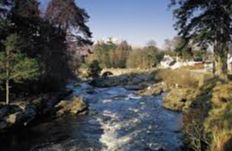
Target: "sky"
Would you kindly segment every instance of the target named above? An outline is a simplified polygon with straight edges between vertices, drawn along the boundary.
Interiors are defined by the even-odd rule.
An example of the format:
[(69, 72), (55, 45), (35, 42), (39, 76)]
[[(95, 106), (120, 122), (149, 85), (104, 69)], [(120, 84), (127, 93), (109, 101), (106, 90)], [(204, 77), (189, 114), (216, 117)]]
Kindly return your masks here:
[(93, 40), (99, 40), (111, 37), (117, 38), (121, 40), (127, 40), (131, 45), (141, 47), (146, 45), (148, 41), (152, 40), (156, 41), (158, 47), (163, 47), (165, 39), (169, 38), (173, 38), (177, 33), (173, 27), (174, 21), (172, 13), (168, 8), (169, 0), (75, 0), (78, 6), (85, 9), (89, 13), (90, 17), (88, 24), (90, 28), (93, 33)]
[[(82, 8), (86, 10), (90, 17), (88, 24), (93, 34), (93, 41), (95, 41), (109, 38), (110, 37), (115, 38), (121, 40), (126, 40), (132, 45), (136, 47), (140, 47), (144, 46), (151, 40), (156, 41), (158, 47), (162, 48), (164, 45), (164, 40), (168, 38), (170, 39), (177, 35), (177, 32), (174, 30), (173, 25), (175, 22), (171, 11), (168, 7), (170, 0), (75, 0), (77, 5)], [(41, 6), (46, 6), (49, 0), (40, 0)]]

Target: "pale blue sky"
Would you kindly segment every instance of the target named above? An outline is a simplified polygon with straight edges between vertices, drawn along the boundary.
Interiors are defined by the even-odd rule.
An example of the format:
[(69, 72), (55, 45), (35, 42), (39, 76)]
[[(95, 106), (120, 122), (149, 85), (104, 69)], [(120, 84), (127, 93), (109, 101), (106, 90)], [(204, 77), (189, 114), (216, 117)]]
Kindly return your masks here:
[[(149, 40), (155, 40), (158, 46), (162, 47), (165, 39), (169, 38), (173, 38), (177, 32), (173, 29), (174, 20), (171, 12), (168, 7), (170, 0), (75, 0), (78, 6), (85, 9), (89, 13), (90, 17), (88, 24), (90, 28), (93, 33), (93, 40), (99, 40), (104, 38), (113, 37), (124, 40), (126, 40), (131, 44), (135, 46), (142, 46), (146, 45)], [(42, 5), (46, 5), (49, 0), (40, 0)]]
[(155, 40), (160, 48), (163, 46), (163, 41), (167, 38), (171, 38), (175, 36), (176, 32), (173, 27), (174, 22), (173, 18), (172, 13), (168, 8), (169, 0), (76, 0), (77, 5), (85, 9), (91, 17), (88, 24), (90, 28), (93, 33), (93, 40), (95, 40), (109, 37), (113, 37), (126, 40), (130, 43), (136, 46), (142, 46), (146, 44), (150, 40)]

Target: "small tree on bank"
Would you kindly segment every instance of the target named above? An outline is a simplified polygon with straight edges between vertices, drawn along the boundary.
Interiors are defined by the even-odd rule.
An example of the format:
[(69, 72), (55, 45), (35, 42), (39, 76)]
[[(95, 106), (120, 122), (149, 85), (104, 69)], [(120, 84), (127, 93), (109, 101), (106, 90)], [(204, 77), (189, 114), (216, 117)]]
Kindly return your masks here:
[(94, 79), (95, 79), (99, 77), (102, 70), (102, 68), (100, 66), (98, 61), (97, 60), (93, 60), (89, 66), (88, 69), (87, 73), (88, 71), (88, 76)]
[(171, 5), (174, 10), (174, 15), (177, 20), (175, 26), (178, 31), (180, 36), (187, 42), (185, 43), (191, 42), (206, 47), (213, 47), (214, 51), (215, 59), (215, 75), (216, 75), (223, 79), (227, 79), (227, 62), (228, 46), (231, 41), (232, 31), (232, 1), (230, 0), (171, 0)]
[(35, 59), (31, 59), (26, 57), (25, 55), (20, 52), (20, 41), (19, 37), (15, 34), (10, 34), (12, 35), (8, 36), (4, 44), (5, 46), (5, 51), (1, 52), (0, 53), (0, 80), (4, 82), (5, 83), (6, 99), (6, 104), (9, 104), (10, 100), (9, 98), (10, 94), (10, 82), (12, 81), (16, 82), (20, 82), (23, 80), (28, 80), (36, 78), (38, 76), (39, 72), (38, 73), (39, 68), (37, 63)]

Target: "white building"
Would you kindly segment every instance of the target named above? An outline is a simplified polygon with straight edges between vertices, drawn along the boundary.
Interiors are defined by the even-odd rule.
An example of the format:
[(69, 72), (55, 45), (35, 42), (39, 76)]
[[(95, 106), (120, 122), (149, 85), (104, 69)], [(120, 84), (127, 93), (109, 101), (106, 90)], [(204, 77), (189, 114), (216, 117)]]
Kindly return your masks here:
[(172, 57), (168, 55), (165, 55), (163, 59), (160, 64), (161, 64), (161, 68), (165, 68), (176, 69), (180, 68), (184, 66), (193, 66), (197, 64), (201, 64), (202, 62), (190, 60), (189, 61), (185, 61), (181, 59), (178, 57)]
[(168, 55), (165, 55), (160, 63), (162, 69), (163, 68), (170, 68), (170, 66), (171, 66), (176, 62), (175, 58), (172, 57)]
[(123, 40), (113, 37), (108, 37), (110, 38), (103, 38), (100, 40), (95, 41), (94, 44), (101, 43), (106, 43), (111, 42), (115, 44), (120, 44)]
[(229, 52), (227, 59), (227, 63), (228, 71), (231, 72), (232, 72), (232, 54), (230, 53)]

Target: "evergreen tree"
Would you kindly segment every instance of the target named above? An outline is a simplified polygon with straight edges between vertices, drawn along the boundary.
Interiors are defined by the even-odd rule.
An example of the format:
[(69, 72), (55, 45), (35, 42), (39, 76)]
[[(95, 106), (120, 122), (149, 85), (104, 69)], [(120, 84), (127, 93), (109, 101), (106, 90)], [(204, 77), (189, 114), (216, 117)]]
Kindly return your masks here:
[(87, 73), (88, 71), (88, 76), (94, 79), (98, 78), (100, 75), (102, 69), (99, 65), (99, 62), (97, 60), (93, 60), (89, 66), (88, 69)]
[(39, 73), (39, 68), (37, 63), (35, 59), (31, 59), (27, 57), (22, 53), (20, 51), (20, 38), (15, 34), (10, 34), (12, 35), (8, 36), (4, 44), (5, 44), (5, 50), (4, 52), (0, 52), (0, 80), (1, 80), (5, 82), (6, 100), (6, 104), (9, 104), (10, 100), (9, 101), (10, 91), (10, 82), (12, 81), (16, 82), (20, 82), (23, 80), (33, 79), (37, 77)]
[(89, 18), (89, 16), (85, 10), (77, 6), (74, 0), (51, 0), (48, 6), (45, 16), (47, 20), (54, 25), (59, 28), (67, 32), (67, 36), (69, 36), (69, 39), (79, 40), (77, 42), (80, 44), (87, 44), (85, 43), (91, 44), (91, 42), (89, 39), (92, 35), (89, 28), (86, 24)]
[(66, 84), (67, 80), (73, 76), (69, 63), (72, 58), (71, 54), (69, 54), (69, 43), (76, 41), (78, 45), (87, 43), (91, 43), (89, 39), (91, 37), (91, 33), (85, 23), (88, 21), (89, 16), (85, 11), (77, 6), (73, 0), (64, 1), (62, 0), (56, 0), (50, 1), (47, 12), (44, 17), (39, 10), (39, 0), (0, 0), (0, 52), (5, 53), (5, 45), (4, 41), (12, 34), (15, 33), (19, 36), (22, 43), (18, 52), (24, 54), (23, 56), (27, 58), (33, 58), (39, 63), (40, 75), (37, 81), (30, 81), (31, 84), (24, 82), (21, 86), (31, 87), (33, 84), (33, 89), (27, 88), (29, 92), (33, 91), (35, 93), (54, 91), (60, 90)]
[(125, 68), (126, 66), (126, 62), (129, 55), (129, 53), (132, 49), (132, 47), (126, 42), (128, 41), (122, 41), (117, 47), (115, 50), (115, 57), (111, 59), (113, 59), (115, 63), (114, 63), (116, 68)]
[(178, 56), (185, 60), (189, 60), (193, 59), (193, 53), (192, 51), (193, 47), (190, 43), (190, 42), (186, 44), (186, 42), (183, 38), (179, 37), (177, 37), (173, 39), (177, 40), (175, 41), (175, 45), (174, 50), (176, 52)]
[(113, 67), (114, 66), (113, 63), (114, 65), (113, 58), (113, 53), (114, 51), (117, 47), (118, 46), (111, 41), (107, 41), (109, 42), (98, 42), (94, 47), (94, 52), (92, 61), (96, 59), (102, 67), (107, 68)]
[(231, 41), (232, 31), (232, 0), (171, 0), (171, 5), (174, 10), (174, 15), (177, 20), (175, 26), (179, 33), (183, 38), (187, 42), (191, 42), (206, 47), (213, 47), (215, 56), (216, 71), (215, 74), (223, 79), (227, 79), (227, 63), (228, 45)]
[[(90, 39), (92, 35), (89, 28), (86, 24), (89, 18), (88, 14), (87, 13), (84, 9), (78, 7), (75, 2), (74, 0), (51, 0), (48, 5), (48, 7), (45, 14), (45, 18), (51, 25), (57, 29), (56, 35), (57, 34), (59, 34), (64, 36), (63, 42), (61, 42), (61, 44), (66, 47), (61, 47), (65, 50), (65, 54), (63, 51), (62, 53), (68, 64), (65, 65), (65, 68), (69, 66), (69, 70), (71, 70), (74, 74), (77, 69), (72, 67), (77, 67), (78, 62), (79, 63), (76, 59), (82, 57), (77, 55), (81, 54), (80, 51), (82, 51), (81, 48), (83, 48), (87, 45), (92, 45), (92, 41)], [(67, 70), (66, 72), (62, 72), (64, 73), (68, 73)], [(57, 44), (56, 40), (54, 42)]]
[(24, 41), (24, 48), (22, 49), (25, 53), (31, 57), (36, 57), (35, 55), (38, 50), (36, 44), (37, 44), (36, 39), (41, 36), (39, 35), (40, 23), (42, 22), (42, 18), (40, 17), (39, 4), (36, 0), (4, 0), (6, 1), (2, 3), (3, 8), (8, 8), (6, 12), (4, 17), (0, 17), (0, 38), (3, 42), (9, 34), (16, 33), (20, 36), (21, 40)]

